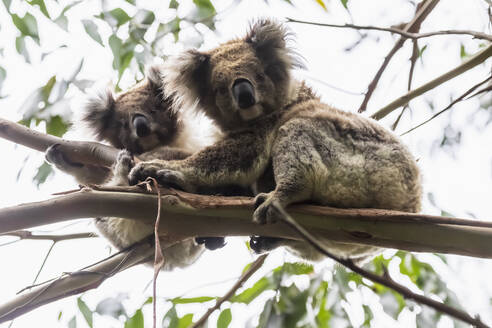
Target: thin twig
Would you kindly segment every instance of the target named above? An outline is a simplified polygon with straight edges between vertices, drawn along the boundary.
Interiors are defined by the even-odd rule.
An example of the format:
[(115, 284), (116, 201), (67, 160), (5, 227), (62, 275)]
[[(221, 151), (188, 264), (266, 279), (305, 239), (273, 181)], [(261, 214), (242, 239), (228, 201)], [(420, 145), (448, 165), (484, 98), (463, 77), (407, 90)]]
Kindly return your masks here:
[(406, 31), (401, 29), (389, 27), (382, 27), (365, 25), (345, 24), (338, 24), (322, 23), (307, 21), (299, 20), (291, 18), (286, 18), (288, 22), (312, 25), (336, 28), (345, 28), (359, 30), (371, 30), (388, 32), (399, 35), (406, 38), (415, 40), (429, 37), (447, 35), (464, 35), (471, 36), (476, 39), (480, 39), (485, 40), (492, 41), (492, 35), (485, 33), (477, 31), (469, 30), (446, 30), (422, 33), (414, 33)]
[(236, 282), (229, 290), (226, 294), (216, 301), (216, 304), (212, 307), (210, 307), (207, 311), (198, 321), (193, 324), (190, 328), (198, 328), (202, 326), (206, 322), (209, 317), (215, 310), (219, 309), (222, 304), (226, 301), (230, 299), (243, 284), (262, 266), (268, 254), (263, 254), (256, 259), (247, 270), (241, 276)]
[(32, 283), (32, 285), (36, 283), (38, 278), (44, 267), (48, 258), (56, 243), (57, 242), (52, 242), (52, 243), (49, 248), (47, 253), (46, 254), (40, 267), (38, 270), (36, 275)]
[(8, 236), (19, 237), (19, 240), (50, 240), (56, 243), (57, 242), (61, 241), (77, 239), (92, 238), (98, 237), (96, 234), (88, 232), (89, 233), (77, 233), (60, 235), (44, 234), (35, 234), (31, 231), (23, 230), (14, 231), (0, 234), (0, 236)]
[[(460, 96), (454, 100), (447, 106), (443, 109), (432, 116), (428, 119), (421, 123), (413, 127), (400, 135), (401, 136), (403, 136), (413, 131), (427, 123), (431, 121), (440, 115), (448, 110), (452, 107), (457, 103), (464, 100), (470, 98), (466, 98), (466, 97), (478, 88), (489, 81), (492, 80), (492, 75), (475, 85)], [(475, 94), (481, 93), (482, 90), (481, 90)]]
[(412, 99), (419, 96), (428, 91), (461, 74), (482, 63), (492, 55), (492, 43), (485, 48), (475, 54), (467, 60), (458, 66), (417, 88), (394, 100), (394, 101), (375, 112), (371, 117), (377, 120), (382, 119), (396, 109), (408, 103)]
[[(382, 64), (372, 80), (369, 84), (366, 94), (358, 110), (359, 113), (363, 112), (366, 110), (368, 102), (372, 95), (384, 71), (393, 57), (403, 45), (408, 38), (403, 36), (395, 43), (395, 44), (388, 54), (385, 58)], [(421, 3), (422, 5), (417, 6), (417, 10), (414, 17), (403, 29), (404, 32), (412, 32), (419, 29), (421, 24), (430, 13), (435, 7), (440, 0), (427, 0)]]
[(413, 292), (408, 288), (397, 283), (389, 275), (380, 276), (372, 272), (366, 270), (354, 264), (352, 260), (348, 258), (341, 258), (332, 254), (329, 250), (310, 233), (297, 223), (282, 207), (278, 202), (273, 202), (274, 207), (280, 215), (282, 221), (292, 228), (310, 244), (317, 250), (328, 257), (346, 267), (365, 278), (389, 288), (399, 293), (404, 297), (415, 301), (421, 304), (429, 306), (439, 312), (443, 313), (479, 328), (487, 328), (488, 326), (483, 323), (478, 316), (475, 318), (465, 312), (447, 305), (443, 303)]

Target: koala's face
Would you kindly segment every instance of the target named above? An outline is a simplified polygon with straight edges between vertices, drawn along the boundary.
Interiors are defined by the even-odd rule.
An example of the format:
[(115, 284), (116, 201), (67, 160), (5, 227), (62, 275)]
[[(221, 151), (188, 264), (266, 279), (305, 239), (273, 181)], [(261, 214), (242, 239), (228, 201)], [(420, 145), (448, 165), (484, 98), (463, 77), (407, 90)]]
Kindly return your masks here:
[(290, 73), (291, 67), (298, 64), (293, 54), (286, 46), (287, 33), (282, 25), (267, 20), (262, 20), (253, 25), (245, 38), (230, 41), (208, 52), (189, 51), (170, 61), (166, 69), (165, 87), (167, 91), (174, 93), (177, 98), (189, 98), (184, 101), (192, 102), (198, 99), (200, 108), (224, 130), (236, 129), (245, 126), (251, 121), (274, 111), (279, 110), (288, 102), (291, 92)]
[(87, 106), (84, 120), (94, 132), (99, 140), (105, 140), (115, 147), (128, 149), (132, 153), (139, 154), (153, 149), (162, 145), (169, 144), (176, 136), (179, 128), (179, 124), (176, 114), (171, 110), (169, 101), (163, 98), (158, 75), (155, 80), (148, 77), (132, 88), (114, 98), (111, 92), (90, 100)]

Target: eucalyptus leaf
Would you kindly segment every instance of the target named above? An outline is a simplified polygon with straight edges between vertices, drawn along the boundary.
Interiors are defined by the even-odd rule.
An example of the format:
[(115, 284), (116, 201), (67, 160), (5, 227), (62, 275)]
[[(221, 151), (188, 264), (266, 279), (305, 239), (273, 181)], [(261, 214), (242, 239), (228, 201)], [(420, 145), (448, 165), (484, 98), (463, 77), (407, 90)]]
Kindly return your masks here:
[[(84, 301), (83, 301), (80, 296), (78, 299), (77, 297), (77, 305), (85, 320), (89, 326), (90, 327), (92, 328), (93, 326), (93, 314), (92, 312)], [(51, 168), (52, 167), (45, 163), (47, 165)]]
[(175, 0), (171, 0), (169, 4), (169, 8), (172, 9), (177, 9), (179, 5), (179, 3)]
[(20, 37), (16, 37), (16, 39), (15, 43), (17, 52), (23, 56), (25, 61), (30, 64), (31, 63), (30, 56), (25, 43), (24, 36), (18, 36)]
[(35, 42), (39, 44), (39, 38), (37, 22), (34, 16), (28, 13), (27, 12), (23, 18), (22, 16), (22, 18), (15, 14), (11, 15), (13, 23), (21, 33), (22, 35), (31, 37)]
[(46, 133), (56, 136), (61, 137), (65, 134), (68, 129), (69, 125), (70, 124), (66, 122), (58, 115), (51, 117), (46, 123)]
[(200, 297), (186, 298), (182, 298), (178, 297), (171, 300), (172, 303), (175, 304), (181, 304), (200, 303), (209, 302), (209, 301), (217, 299), (216, 297), (204, 296)]
[(104, 46), (100, 35), (98, 31), (98, 27), (97, 26), (94, 22), (90, 20), (85, 19), (81, 21), (83, 22), (82, 23), (86, 32), (91, 38), (102, 46)]
[(68, 323), (68, 328), (75, 328), (77, 327), (77, 323), (76, 318), (74, 315)]
[(144, 317), (141, 309), (138, 309), (132, 317), (125, 321), (124, 328), (144, 328)]
[(126, 314), (125, 310), (121, 301), (116, 298), (107, 298), (101, 301), (100, 301), (96, 307), (95, 312), (101, 315), (107, 315), (117, 319), (121, 316)]
[(193, 321), (193, 314), (190, 313), (185, 315), (181, 318), (179, 320), (178, 328), (188, 328), (192, 325)]
[(177, 314), (175, 307), (171, 307), (165, 315), (163, 319), (163, 322), (162, 327), (171, 328), (179, 328), (179, 322), (180, 320)]
[(223, 310), (220, 314), (217, 321), (217, 328), (225, 328), (229, 327), (230, 323), (231, 323), (232, 319), (231, 309), (228, 308), (228, 309)]
[(33, 177), (33, 181), (36, 185), (38, 187), (46, 181), (48, 177), (54, 173), (53, 169), (50, 164), (49, 164), (45, 162), (39, 167), (38, 167), (36, 175)]
[(45, 3), (44, 0), (32, 0), (27, 2), (33, 6), (37, 5), (42, 13), (49, 19), (51, 19), (50, 15), (49, 14)]

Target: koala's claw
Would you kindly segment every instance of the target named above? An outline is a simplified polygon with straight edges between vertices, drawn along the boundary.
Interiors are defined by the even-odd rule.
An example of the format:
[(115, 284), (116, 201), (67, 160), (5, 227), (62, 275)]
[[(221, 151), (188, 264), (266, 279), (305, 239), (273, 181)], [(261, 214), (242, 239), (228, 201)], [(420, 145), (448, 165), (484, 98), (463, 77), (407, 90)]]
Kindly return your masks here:
[(256, 196), (255, 201), (255, 210), (253, 214), (253, 222), (260, 224), (273, 223), (278, 222), (278, 216), (277, 212), (273, 206), (274, 197), (270, 194), (261, 193)]
[(72, 162), (66, 159), (62, 152), (59, 148), (61, 144), (53, 144), (46, 149), (45, 156), (46, 161), (56, 166), (64, 168), (71, 167), (83, 167), (84, 165), (80, 163)]
[(204, 244), (206, 249), (211, 250), (215, 250), (224, 247), (226, 243), (225, 242), (225, 238), (223, 237), (196, 237), (194, 241), (198, 244)]
[(141, 181), (145, 181), (148, 177), (156, 177), (156, 172), (157, 174), (158, 169), (157, 167), (153, 165), (149, 165), (148, 163), (142, 162), (133, 167), (130, 172), (128, 176), (129, 184), (131, 185), (135, 185)]
[(133, 157), (130, 152), (126, 150), (123, 150), (119, 152), (117, 156), (116, 163), (117, 170), (122, 172), (125, 171), (127, 176), (131, 169), (134, 165)]
[(161, 169), (156, 172), (156, 176), (155, 177), (160, 185), (165, 185), (173, 187), (176, 187), (180, 189), (186, 190), (186, 184), (184, 175), (181, 172), (167, 169)]

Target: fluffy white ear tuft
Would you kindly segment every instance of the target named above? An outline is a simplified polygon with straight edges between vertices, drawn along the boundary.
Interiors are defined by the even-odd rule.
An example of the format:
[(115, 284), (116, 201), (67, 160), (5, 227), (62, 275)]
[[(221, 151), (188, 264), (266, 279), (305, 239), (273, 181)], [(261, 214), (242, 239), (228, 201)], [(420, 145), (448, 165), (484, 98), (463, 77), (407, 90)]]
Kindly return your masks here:
[(85, 124), (95, 135), (98, 140), (104, 140), (104, 131), (107, 129), (109, 121), (113, 118), (115, 101), (112, 91), (108, 88), (106, 90), (97, 93), (89, 98), (88, 99), (83, 107), (82, 120)]
[(189, 50), (177, 56), (168, 58), (163, 66), (162, 74), (164, 85), (164, 93), (173, 100), (173, 109), (177, 111), (180, 110), (190, 110), (194, 109), (201, 99), (206, 94), (207, 88), (207, 80), (209, 72), (209, 62), (210, 56), (195, 50)]
[(162, 88), (163, 84), (163, 77), (162, 73), (163, 67), (162, 65), (156, 65), (152, 65), (147, 67), (146, 66), (145, 75), (150, 83), (157, 88)]

